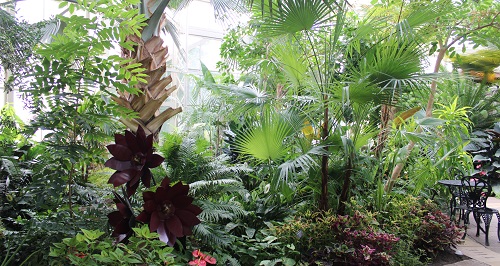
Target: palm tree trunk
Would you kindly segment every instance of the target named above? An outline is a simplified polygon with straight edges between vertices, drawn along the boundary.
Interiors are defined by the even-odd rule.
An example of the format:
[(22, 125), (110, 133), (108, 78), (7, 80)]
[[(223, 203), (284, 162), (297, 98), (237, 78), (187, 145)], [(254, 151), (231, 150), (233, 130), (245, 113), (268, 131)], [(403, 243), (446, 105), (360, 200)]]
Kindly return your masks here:
[(385, 104), (381, 106), (381, 116), (380, 131), (378, 135), (377, 141), (377, 145), (375, 148), (374, 153), (376, 158), (380, 158), (381, 153), (385, 145), (388, 135), (388, 131), (389, 121), (393, 120), (396, 109), (393, 107)]
[(146, 69), (145, 74), (148, 74), (147, 84), (140, 83), (136, 86), (141, 92), (139, 95), (131, 94), (127, 92), (119, 92), (119, 97), (112, 98), (120, 105), (138, 113), (138, 117), (130, 119), (123, 118), (119, 120), (134, 132), (140, 126), (145, 130), (146, 134), (154, 134), (156, 140), (158, 139), (158, 135), (164, 122), (176, 114), (182, 111), (182, 107), (172, 108), (168, 107), (165, 111), (160, 112), (160, 108), (169, 96), (177, 89), (176, 86), (170, 86), (172, 82), (172, 78), (170, 75), (165, 77), (166, 65), (165, 65), (168, 49), (164, 44), (163, 40), (158, 36), (152, 36), (149, 40), (145, 41), (136, 36), (129, 36), (128, 39), (136, 43), (134, 52), (123, 49), (122, 56), (129, 59), (135, 59), (130, 63), (141, 63), (142, 67)]
[[(399, 177), (404, 167), (404, 163), (406, 159), (400, 162), (395, 166), (393, 170), (390, 178), (386, 184), (384, 189), (386, 193), (390, 192), (393, 188), (394, 184)], [(430, 93), (427, 105), (426, 112), (426, 117), (432, 117), (432, 110), (434, 102), (436, 92), (437, 88), (437, 83), (436, 79), (433, 79), (430, 89)], [(446, 53), (447, 47), (444, 47), (441, 45), (435, 64), (434, 71), (433, 73), (439, 73), (439, 68)], [(416, 143), (411, 140), (407, 146), (408, 151), (406, 156), (408, 157)]]
[(341, 193), (339, 200), (339, 206), (337, 212), (338, 215), (345, 215), (346, 205), (346, 203), (349, 197), (349, 193), (350, 189), (352, 172), (353, 165), (352, 158), (353, 158), (352, 154), (350, 154), (347, 159), (347, 163), (346, 168), (344, 175), (344, 181)]
[[(325, 147), (325, 153), (322, 157), (321, 164), (321, 192), (319, 204), (319, 209), (323, 211), (327, 211), (329, 206), (328, 205), (328, 157), (327, 153), (329, 148)], [(323, 121), (322, 134), (322, 138), (324, 142), (328, 136), (329, 118), (329, 111), (327, 103), (327, 95), (324, 96), (325, 105)]]

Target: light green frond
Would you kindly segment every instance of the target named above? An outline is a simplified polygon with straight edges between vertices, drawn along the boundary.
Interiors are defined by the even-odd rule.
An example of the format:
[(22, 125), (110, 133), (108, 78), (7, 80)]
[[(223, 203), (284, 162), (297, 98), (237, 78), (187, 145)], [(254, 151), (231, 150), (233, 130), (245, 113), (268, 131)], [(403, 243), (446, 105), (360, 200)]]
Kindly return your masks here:
[(310, 30), (331, 19), (332, 15), (331, 11), (328, 6), (321, 0), (287, 0), (282, 2), (281, 9), (276, 8), (274, 11), (275, 15), (269, 17), (264, 25), (262, 25), (262, 30), (270, 36), (276, 36), (284, 34), (293, 34), (302, 31)]
[(326, 153), (323, 146), (317, 146), (313, 147), (308, 151), (291, 160), (289, 160), (283, 163), (278, 167), (279, 171), (279, 176), (280, 182), (288, 183), (289, 175), (296, 173), (298, 169), (305, 172), (309, 170), (312, 167), (318, 167), (317, 159), (313, 158), (316, 156), (320, 156)]
[(283, 158), (289, 150), (289, 146), (283, 145), (286, 138), (296, 131), (291, 121), (281, 114), (271, 110), (266, 109), (257, 123), (244, 130), (242, 130), (237, 134), (236, 145), (237, 150), (243, 154), (249, 155), (258, 160), (263, 162), (270, 161), (277, 161)]
[(297, 88), (303, 85), (308, 71), (308, 65), (307, 65), (300, 50), (298, 45), (295, 45), (289, 42), (280, 42), (280, 44), (273, 46), (272, 53), (273, 57), (277, 60), (280, 65), (282, 70), (285, 77), (290, 83), (292, 88)]

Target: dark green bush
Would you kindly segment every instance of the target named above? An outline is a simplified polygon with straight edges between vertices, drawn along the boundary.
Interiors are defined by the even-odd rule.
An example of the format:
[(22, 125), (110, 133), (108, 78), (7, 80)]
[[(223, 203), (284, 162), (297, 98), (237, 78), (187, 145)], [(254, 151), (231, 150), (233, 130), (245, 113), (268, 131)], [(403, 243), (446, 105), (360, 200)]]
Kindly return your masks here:
[(376, 220), (369, 216), (357, 212), (351, 216), (343, 216), (335, 215), (329, 212), (325, 213), (312, 213), (308, 212), (301, 216), (297, 216), (286, 223), (276, 228), (276, 234), (279, 240), (285, 244), (293, 244), (300, 255), (294, 258), (311, 263), (323, 261), (328, 261), (348, 265), (388, 265), (394, 253), (393, 247), (400, 239), (394, 235), (386, 233), (377, 228), (377, 224)]

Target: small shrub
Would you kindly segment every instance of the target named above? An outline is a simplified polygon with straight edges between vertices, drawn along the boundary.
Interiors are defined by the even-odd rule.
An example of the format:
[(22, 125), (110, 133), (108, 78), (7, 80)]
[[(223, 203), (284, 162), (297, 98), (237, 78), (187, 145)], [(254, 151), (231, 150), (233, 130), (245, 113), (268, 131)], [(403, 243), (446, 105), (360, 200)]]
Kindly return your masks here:
[(372, 226), (377, 224), (376, 220), (357, 211), (353, 216), (340, 216), (329, 213), (308, 213), (276, 228), (276, 233), (281, 242), (294, 245), (296, 249), (301, 255), (301, 259), (311, 263), (322, 261), (330, 261), (347, 265), (388, 265), (394, 253), (393, 247), (400, 239), (394, 235), (385, 233)]
[(107, 237), (102, 237), (105, 233), (98, 230), (82, 230), (83, 234), (79, 233), (74, 238), (65, 238), (62, 242), (53, 244), (50, 254), (53, 258), (51, 265), (130, 265), (150, 265), (162, 262), (166, 265), (180, 265), (175, 263), (175, 258), (173, 254), (173, 248), (158, 239), (158, 234), (150, 231), (147, 225), (140, 228), (133, 228), (135, 235), (129, 238), (129, 242), (126, 244), (121, 243), (115, 244), (113, 239)]
[(436, 204), (429, 200), (423, 200), (409, 195), (404, 197), (396, 197), (390, 202), (386, 212), (377, 214), (377, 216), (381, 222), (381, 228), (385, 231), (396, 235), (403, 240), (412, 244), (413, 250), (417, 251), (419, 250), (423, 251), (426, 257), (433, 257), (439, 252), (450, 246), (454, 246), (459, 242), (462, 230), (453, 223), (447, 215), (442, 212)]
[(452, 246), (455, 247), (463, 233), (461, 229), (454, 224), (448, 216), (438, 209), (436, 205), (428, 201), (422, 205), (422, 209), (429, 210), (426, 212), (421, 214), (421, 224), (415, 233), (414, 248), (424, 250), (428, 256), (434, 257), (438, 252), (443, 250), (448, 247)]

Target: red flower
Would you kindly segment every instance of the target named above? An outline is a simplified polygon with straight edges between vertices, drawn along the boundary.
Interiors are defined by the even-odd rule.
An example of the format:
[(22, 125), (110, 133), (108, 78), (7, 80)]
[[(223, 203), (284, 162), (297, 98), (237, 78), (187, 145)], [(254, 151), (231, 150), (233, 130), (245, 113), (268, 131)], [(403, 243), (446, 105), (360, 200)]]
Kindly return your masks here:
[(77, 253), (75, 253), (75, 257), (76, 256), (80, 258), (85, 258), (87, 255), (85, 253), (81, 252)]
[(131, 131), (126, 131), (125, 135), (115, 134), (115, 144), (108, 145), (107, 147), (109, 151), (114, 157), (110, 158), (104, 165), (117, 171), (109, 178), (108, 183), (112, 184), (116, 187), (126, 183), (127, 191), (128, 196), (134, 194), (139, 184), (140, 179), (146, 187), (150, 187), (152, 176), (150, 169), (158, 166), (163, 162), (164, 158), (157, 154), (153, 154), (153, 135), (146, 136), (143, 128), (139, 126), (135, 135)]
[(133, 232), (132, 228), (135, 224), (135, 218), (132, 211), (128, 206), (129, 206), (119, 195), (115, 193), (115, 200), (118, 211), (115, 211), (108, 214), (108, 222), (114, 229), (112, 236), (117, 238), (117, 242), (126, 242), (130, 236), (132, 236)]
[(199, 250), (194, 250), (192, 253), (195, 259), (189, 262), (189, 265), (193, 265), (206, 266), (206, 263), (212, 264), (216, 264), (216, 259), (208, 255), (203, 253)]
[(136, 220), (149, 224), (150, 232), (157, 231), (160, 236), (160, 240), (172, 246), (175, 244), (176, 238), (192, 234), (192, 227), (200, 223), (200, 221), (196, 216), (203, 211), (197, 206), (192, 204), (193, 198), (188, 196), (189, 186), (179, 182), (170, 187), (170, 180), (166, 177), (162, 182), (155, 192), (148, 191), (143, 193), (144, 205), (143, 203), (144, 210), (137, 216)]

